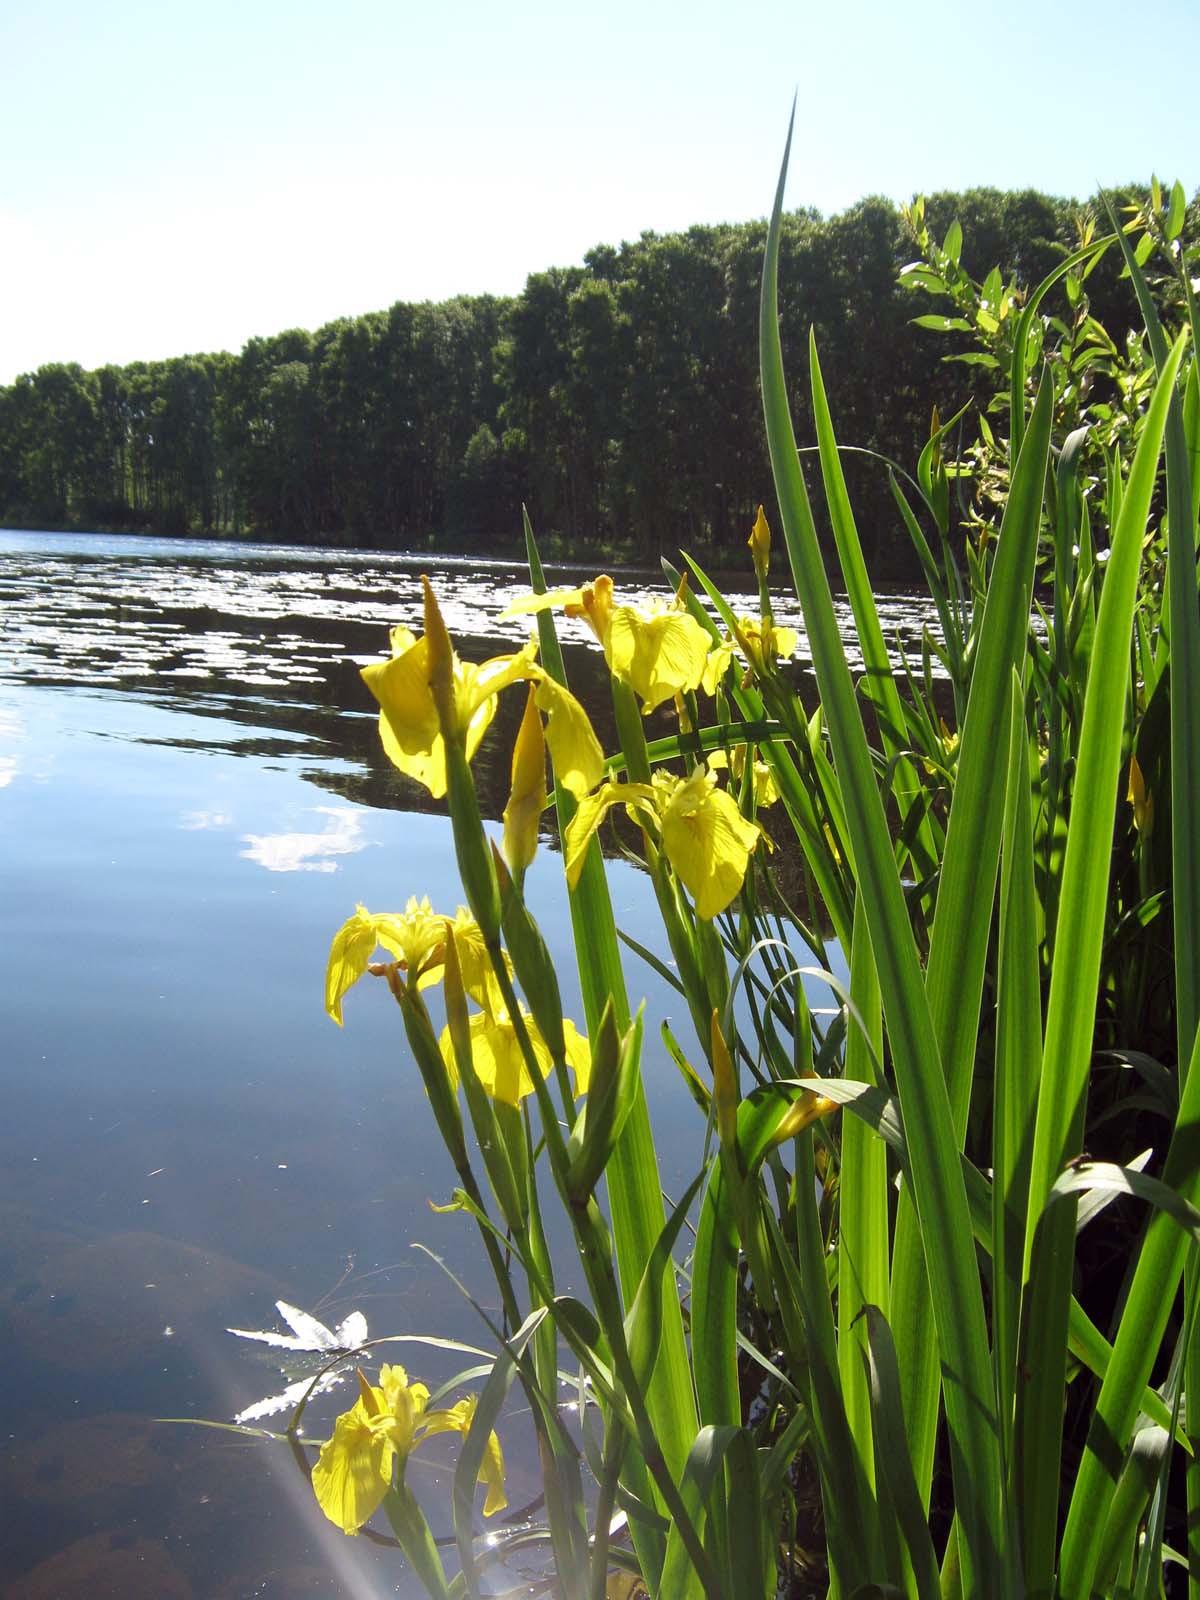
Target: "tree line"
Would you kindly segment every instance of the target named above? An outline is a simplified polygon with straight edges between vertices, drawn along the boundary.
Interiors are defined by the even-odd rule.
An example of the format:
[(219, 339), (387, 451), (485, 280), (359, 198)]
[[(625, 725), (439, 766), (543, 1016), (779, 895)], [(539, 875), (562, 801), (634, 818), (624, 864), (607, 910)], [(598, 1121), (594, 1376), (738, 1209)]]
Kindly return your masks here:
[[(535, 272), (516, 298), (482, 296), (413, 304), (250, 340), (241, 352), (193, 355), (86, 371), (76, 364), (49, 364), (0, 390), (0, 521), (10, 526), (94, 528), (388, 548), (519, 550), (520, 504), (527, 503), (540, 534), (561, 554), (629, 546), (646, 556), (683, 547), (718, 558), (742, 547), (756, 505), (770, 489), (757, 380), (758, 291), (765, 222), (707, 226), (591, 250), (581, 266)], [(839, 439), (911, 466), (929, 432), (929, 397), (939, 396), (943, 416), (972, 396), (972, 368), (944, 362), (949, 343), (911, 324), (931, 306), (900, 284), (899, 270), (915, 253), (901, 210), (873, 197), (832, 218), (808, 209), (787, 216), (781, 255), (782, 329), (798, 435), (804, 443), (808, 409), (808, 327), (814, 327)], [(1078, 240), (1079, 205), (1035, 192), (972, 191), (929, 197), (925, 214), (935, 229), (962, 223), (964, 265), (978, 276), (997, 264), (1026, 285), (1039, 281)], [(851, 490), (877, 570), (903, 575), (905, 557), (884, 469), (870, 454), (850, 457)], [(1094, 314), (1117, 333), (1135, 325), (1136, 309), (1113, 256), (1088, 281)]]

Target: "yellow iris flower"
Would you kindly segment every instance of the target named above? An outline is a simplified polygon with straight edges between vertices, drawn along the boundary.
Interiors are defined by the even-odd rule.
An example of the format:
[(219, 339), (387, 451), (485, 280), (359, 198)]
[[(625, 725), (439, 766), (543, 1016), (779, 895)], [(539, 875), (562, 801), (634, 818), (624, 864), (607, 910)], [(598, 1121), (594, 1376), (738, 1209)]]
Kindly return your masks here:
[[(472, 1015), (469, 1022), (472, 1063), (482, 1086), (493, 1098), (514, 1106), (535, 1090), (517, 1036), (515, 1026), (505, 1011), (497, 1009)], [(588, 1090), (591, 1068), (590, 1047), (586, 1036), (580, 1034), (571, 1020), (564, 1017), (563, 1026), (567, 1062), (574, 1074), (576, 1095), (584, 1095)], [(551, 1054), (530, 1014), (522, 1008), (521, 1015), (530, 1039), (534, 1055), (544, 1078), (549, 1075), (553, 1064)], [(441, 1035), (440, 1046), (452, 1085), (457, 1086), (458, 1074), (450, 1032), (448, 1026)]]
[[(780, 794), (772, 769), (763, 761), (756, 757), (753, 762), (753, 781), (755, 806), (760, 809), (770, 806), (780, 800)], [(733, 783), (740, 789), (747, 759), (747, 745), (737, 745), (729, 752), (722, 750), (713, 751), (707, 758), (707, 765), (711, 771), (730, 769)]]
[(700, 687), (711, 639), (703, 627), (680, 604), (655, 601), (641, 607), (615, 604), (612, 578), (602, 574), (590, 586), (523, 597), (509, 605), (500, 620), (561, 606), (568, 616), (585, 618), (602, 647), (611, 673), (631, 686), (642, 700), (645, 715), (680, 693)]
[(744, 883), (750, 855), (762, 836), (762, 828), (743, 817), (731, 795), (717, 787), (715, 775), (700, 767), (686, 779), (657, 771), (650, 785), (608, 781), (582, 801), (566, 833), (566, 875), (572, 888), (578, 880), (590, 838), (611, 806), (623, 803), (635, 821), (657, 827), (666, 856), (694, 902), (698, 917), (710, 921), (730, 904)]
[(434, 915), (428, 897), (419, 902), (411, 896), (403, 914), (372, 914), (360, 902), (355, 912), (334, 935), (327, 964), (325, 995), (326, 1011), (339, 1026), (343, 1026), (342, 999), (367, 970), (375, 949), (383, 947), (421, 988), (437, 981), (445, 935), (445, 920)]
[[(333, 937), (328, 960), (325, 987), (325, 1010), (339, 1026), (343, 1025), (342, 1002), (346, 994), (372, 966), (371, 958), (378, 947), (387, 951), (418, 989), (427, 987), (441, 980), (444, 964), (444, 948), (448, 919), (433, 912), (429, 899), (410, 897), (404, 913), (371, 913), (361, 903)], [(495, 1004), (498, 989), (481, 932), (469, 911), (460, 906), (452, 924), (465, 990), (483, 1006)]]
[(794, 629), (776, 626), (770, 618), (742, 618), (735, 619), (733, 637), (713, 646), (707, 661), (701, 685), (705, 693), (714, 695), (736, 652), (740, 651), (751, 669), (759, 673), (768, 672), (777, 661), (790, 659), (799, 644), (799, 633)]
[[(429, 1392), (423, 1383), (409, 1384), (404, 1367), (384, 1364), (381, 1369), (379, 1386), (371, 1385), (359, 1370), (360, 1397), (354, 1406), (336, 1420), (333, 1437), (323, 1446), (312, 1472), (312, 1486), (323, 1513), (347, 1534), (356, 1534), (378, 1509), (391, 1486), (396, 1459), (403, 1463), (423, 1438), (449, 1430), (466, 1435), (474, 1415), (476, 1401), (473, 1396), (446, 1410), (427, 1411)], [(504, 1488), (504, 1467), (499, 1441), (493, 1431), (485, 1450), (478, 1480), (488, 1485), (484, 1514), (489, 1516), (507, 1504)]]
[[(473, 757), (495, 714), (497, 696), (506, 686), (519, 681), (534, 683), (537, 707), (548, 715), (546, 734), (559, 782), (576, 794), (583, 794), (601, 777), (604, 756), (582, 705), (536, 663), (537, 643), (531, 640), (520, 652), (479, 663), (464, 662), (453, 652), (450, 658), (454, 735), (463, 739), (468, 761)], [(391, 659), (362, 669), (362, 677), (380, 706), (380, 731), (385, 751), (396, 767), (426, 786), (436, 799), (446, 795), (446, 754), (441, 721), (431, 688), (433, 665), (429, 626), (421, 639), (402, 626), (391, 630)], [(433, 591), (425, 578), (427, 620), (432, 612), (444, 639), (444, 630)]]

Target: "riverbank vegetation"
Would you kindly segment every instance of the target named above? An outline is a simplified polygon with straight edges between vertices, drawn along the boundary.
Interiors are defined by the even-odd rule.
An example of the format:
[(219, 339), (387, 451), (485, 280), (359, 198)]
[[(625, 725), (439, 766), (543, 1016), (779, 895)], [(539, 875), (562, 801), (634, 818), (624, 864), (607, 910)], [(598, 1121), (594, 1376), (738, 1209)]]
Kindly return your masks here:
[[(1171, 1569), (1200, 1594), (1200, 1347), (1194, 1334), (1200, 1267), (1200, 617), (1196, 566), (1200, 440), (1195, 251), (1182, 242), (1184, 195), (1154, 185), (1143, 207), (1110, 209), (1027, 295), (1009, 276), (965, 270), (966, 234), (912, 208), (919, 289), (991, 392), (982, 412), (934, 422), (911, 474), (888, 487), (942, 621), (920, 658), (895, 666), (881, 631), (816, 335), (804, 340), (813, 457), (798, 456), (779, 320), (782, 176), (765, 252), (757, 342), (775, 505), (749, 528), (759, 614), (735, 616), (699, 561), (689, 561), (655, 610), (626, 606), (608, 579), (549, 594), (527, 526), (536, 634), (522, 651), (481, 664), (459, 660), (428, 582), (423, 637), (396, 628), (390, 658), (365, 669), (386, 754), (448, 803), (466, 906), (355, 912), (333, 938), (326, 1007), (393, 996), (456, 1180), (449, 1225), (473, 1222), (496, 1278), (497, 1311), (478, 1306), (496, 1353), (432, 1396), (378, 1351), (361, 1351), (360, 1397), (316, 1455), (313, 1486), (323, 1512), (349, 1533), (384, 1517), (429, 1592), (444, 1599), (495, 1592), (496, 1566), (541, 1550), (545, 1592), (600, 1600), (631, 1574), (662, 1600), (828, 1593), (864, 1597), (1161, 1596)], [(556, 968), (522, 893), (547, 804), (561, 832), (584, 1016), (565, 1017)], [(692, 1181), (664, 1203), (640, 1063), (652, 1027), (680, 1068), (680, 1115), (695, 1116)], [(657, 898), (669, 967), (641, 928), (618, 939), (597, 834), (614, 812), (630, 819)], [(588, 620), (608, 664), (619, 749), (606, 759), (566, 684), (553, 620), (558, 609)], [(527, 693), (499, 849), (483, 828), (470, 763), (502, 692)], [(520, 1425), (534, 1429), (545, 1486), (545, 1520), (502, 1522), (504, 1440)], [(785, 668), (796, 641), (772, 617), (782, 555), (803, 611), (821, 707), (804, 711)], [(407, 1454), (434, 1428), (460, 1434), (451, 1506), (417, 1498)], [(1091, 311), (1105, 261), (1137, 298), (1142, 331), (1115, 343)], [(864, 669), (854, 682), (836, 624), (817, 519), (827, 524), (857, 627)], [(687, 1035), (637, 1006), (635, 953), (653, 962), (693, 1025)], [(788, 839), (805, 858), (804, 890), (788, 899), (771, 869), (771, 841)], [(647, 745), (644, 711), (674, 704), (679, 733)], [(578, 1250), (564, 1272), (547, 1243), (553, 1207)], [(426, 1410), (461, 1387), (473, 1392), (449, 1411)]]
[[(520, 504), (528, 503), (547, 554), (642, 558), (686, 548), (716, 565), (743, 559), (730, 531), (752, 518), (768, 472), (753, 344), (765, 223), (708, 227), (591, 250), (583, 266), (534, 273), (516, 299), (485, 297), (409, 305), (251, 340), (239, 354), (200, 354), (87, 372), (71, 364), (48, 365), (0, 390), (0, 520), (11, 526), (92, 528), (386, 548), (474, 549), (519, 556)], [(830, 401), (847, 440), (900, 462), (915, 460), (927, 437), (932, 395), (947, 415), (987, 388), (977, 357), (943, 366), (950, 347), (911, 328), (912, 318), (931, 309), (899, 271), (921, 253), (910, 218), (886, 200), (868, 199), (838, 217), (799, 210), (782, 218), (780, 249), (782, 335), (799, 354), (789, 378), (789, 399), (803, 435), (812, 432), (805, 337), (813, 325), (829, 376)], [(1019, 293), (1039, 282), (1096, 223), (1095, 208), (1036, 194), (983, 191), (929, 197), (924, 221), (939, 243), (958, 221), (964, 270), (980, 282), (1003, 261)], [(870, 457), (851, 456), (845, 466), (876, 579), (920, 575), (882, 470)], [(1120, 347), (1137, 311), (1113, 259), (1104, 259), (1087, 282), (1091, 314)], [(1182, 220), (1185, 241), (1200, 231), (1200, 210), (1194, 201)]]

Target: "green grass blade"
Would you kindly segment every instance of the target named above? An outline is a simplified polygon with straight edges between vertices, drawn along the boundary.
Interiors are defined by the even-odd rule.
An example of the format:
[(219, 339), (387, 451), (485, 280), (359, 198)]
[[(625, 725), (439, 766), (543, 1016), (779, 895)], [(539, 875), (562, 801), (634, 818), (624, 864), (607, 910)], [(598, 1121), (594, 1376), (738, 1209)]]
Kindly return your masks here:
[[(1151, 1374), (1174, 1302), (1188, 1247), (1188, 1236), (1168, 1213), (1157, 1209), (1149, 1221), (1108, 1369), (1096, 1405), (1083, 1458), (1076, 1479), (1063, 1540), (1059, 1580), (1065, 1593), (1088, 1593), (1095, 1579), (1099, 1550), (1093, 1533), (1106, 1517), (1119, 1481), (1123, 1457), (1137, 1418), (1141, 1391)], [(1162, 1174), (1163, 1187), (1194, 1207), (1200, 1202), (1200, 1033), (1191, 1055), (1179, 1115)]]
[(787, 160), (785, 156), (768, 235), (760, 314), (760, 362), (767, 437), (793, 577), (802, 606), (834, 753), (879, 980), (912, 1163), (912, 1190), (924, 1227), (926, 1258), (944, 1372), (947, 1418), (956, 1495), (962, 1519), (966, 1585), (981, 1598), (1010, 1591), (993, 1386), (982, 1296), (950, 1104), (916, 950), (864, 730), (841, 643), (788, 410), (779, 333), (777, 267)]
[[(970, 1101), (1004, 809), (1005, 765), (995, 757), (1007, 744), (1012, 674), (1023, 662), (1028, 633), (1033, 579), (1052, 422), (1052, 383), (1044, 375), (1013, 477), (977, 639), (932, 931), (925, 986), (948, 1087), (957, 1140), (964, 1138)], [(902, 1203), (897, 1220), (893, 1298), (890, 1313), (898, 1348), (914, 1465), (923, 1496), (928, 1497), (937, 1422), (937, 1353), (932, 1339), (921, 1251), (914, 1235), (915, 1218), (911, 1206)]]
[(870, 1389), (877, 1454), (889, 1485), (890, 1496), (907, 1549), (918, 1600), (938, 1600), (940, 1589), (938, 1568), (922, 1499), (912, 1467), (902, 1405), (894, 1343), (885, 1318), (876, 1304), (864, 1307), (870, 1366)]
[[(1167, 586), (1171, 669), (1171, 781), (1172, 867), (1178, 1061), (1182, 1069), (1200, 1018), (1200, 794), (1197, 789), (1200, 760), (1200, 616), (1197, 605), (1196, 568), (1196, 527), (1189, 442), (1182, 399), (1173, 391), (1165, 431), (1168, 528)], [(1134, 286), (1159, 376), (1165, 371), (1169, 359), (1168, 344), (1151, 290), (1126, 235), (1118, 229), (1119, 242)], [(1200, 1358), (1195, 1373), (1200, 1379)]]
[[(627, 1304), (632, 1300), (665, 1221), (657, 1158), (644, 1091), (639, 1081), (633, 1104), (606, 1171), (606, 1176), (619, 1278)], [(606, 1002), (611, 998), (618, 1027), (624, 1034), (631, 1020), (611, 902), (599, 844), (593, 838), (577, 885), (570, 895), (570, 909), (588, 1032), (596, 1030)], [(680, 1305), (676, 1296), (664, 1300), (661, 1350), (645, 1403), (670, 1474), (678, 1480), (698, 1424)], [(565, 671), (551, 613), (544, 611), (537, 617), (542, 663), (559, 682), (565, 683)], [(545, 593), (546, 584), (527, 515), (525, 529), (532, 587)], [(575, 808), (570, 795), (559, 786), (558, 811), (560, 833), (564, 833)], [(653, 1504), (656, 1497), (647, 1477), (630, 1486)], [(647, 1548), (648, 1580), (656, 1580), (658, 1563)], [(634, 1530), (641, 1556), (644, 1539)]]
[[(849, 500), (820, 367), (814, 332), (810, 328), (809, 359), (819, 456), (826, 498), (843, 577), (853, 614), (865, 672), (865, 693), (875, 706), (884, 754), (893, 763), (893, 788), (902, 822), (920, 797), (920, 783), (912, 762), (906, 755), (905, 720)], [(919, 874), (929, 874), (937, 862), (930, 822), (923, 817), (916, 833), (914, 853)]]
[[(714, 1164), (700, 1212), (692, 1263), (693, 1284), (704, 1284), (704, 1293), (692, 1296), (692, 1351), (700, 1416), (704, 1425), (737, 1426), (742, 1418), (737, 1369), (736, 1288), (738, 1260), (738, 1241), (733, 1200), (721, 1161)], [(756, 1169), (779, 1122), (795, 1097), (775, 1086), (749, 1095), (738, 1107), (737, 1142), (748, 1171)]]
[[(838, 1364), (850, 1437), (870, 1487), (875, 1486), (871, 1391), (866, 1368), (868, 1326), (859, 1314), (866, 1305), (885, 1306), (889, 1303), (889, 1195), (886, 1147), (859, 1117), (843, 1119), (838, 1211)], [(845, 1075), (852, 1080), (881, 1083), (875, 1065), (883, 1056), (879, 989), (861, 902), (857, 903), (851, 956), (850, 989), (860, 1026), (850, 1023), (845, 1054)]]
[(929, 953), (926, 990), (945, 1068), (959, 1140), (964, 1136), (973, 1078), (982, 992), (991, 920), (982, 909), (992, 903), (999, 857), (1006, 784), (1005, 763), (997, 758), (1009, 722), (1013, 672), (1021, 669), (1025, 654), (1052, 418), (1053, 385), (1048, 375), (1043, 378), (1011, 484), (990, 579), (963, 728)]
[(1028, 1315), (1022, 1330), (1022, 1379), (1018, 1391), (1020, 1508), (1026, 1584), (1034, 1594), (1050, 1590), (1055, 1560), (1061, 1452), (1060, 1418), (1065, 1377), (1066, 1337), (1074, 1243), (1073, 1208), (1045, 1222), (1034, 1263), (1034, 1244), (1043, 1207), (1060, 1170), (1079, 1148), (1093, 1034), (1118, 781), (1134, 607), (1141, 550), (1168, 409), (1183, 348), (1179, 340), (1156, 387), (1120, 506), (1104, 581), (1085, 700), (1062, 881), (1032, 1161), (1023, 1268), (1029, 1283)]
[(785, 1240), (771, 1206), (761, 1208), (769, 1235), (777, 1289), (786, 1326), (788, 1300), (803, 1319), (803, 1349), (809, 1370), (810, 1390), (808, 1412), (812, 1426), (812, 1446), (821, 1482), (827, 1552), (831, 1578), (840, 1592), (853, 1593), (859, 1584), (882, 1576), (883, 1551), (876, 1498), (852, 1437), (841, 1391), (836, 1338), (825, 1263), (824, 1245), (815, 1199), (815, 1181), (811, 1135), (802, 1135), (797, 1144), (795, 1193), (797, 1245)]
[(1025, 1228), (1025, 1209), (1042, 1048), (1040, 987), (1031, 803), (1032, 788), (1020, 676), (1015, 670), (1011, 682), (1012, 698), (1003, 833), (998, 972), (997, 1029), (993, 1108), (993, 1340), (1000, 1422), (1006, 1458), (1011, 1456), (1021, 1289), (1021, 1257)]
[(1028, 1261), (1038, 1218), (1059, 1169), (1074, 1152), (1070, 1140), (1081, 1105), (1091, 1047), (1110, 858), (1109, 846), (1118, 785), (1125, 694), (1139, 559), (1169, 401), (1183, 346), (1180, 340), (1156, 389), (1122, 502), (1103, 588), (1085, 703), (1073, 803), (1064, 864), (1053, 975), (1048, 1008), (1042, 1085), (1035, 1138), (1025, 1256)]

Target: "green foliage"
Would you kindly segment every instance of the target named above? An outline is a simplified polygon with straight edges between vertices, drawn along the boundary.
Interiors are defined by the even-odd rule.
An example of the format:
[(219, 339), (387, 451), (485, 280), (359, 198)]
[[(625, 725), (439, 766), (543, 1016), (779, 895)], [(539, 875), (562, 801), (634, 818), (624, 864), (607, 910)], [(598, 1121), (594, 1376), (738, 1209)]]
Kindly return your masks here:
[[(201, 533), (384, 547), (500, 548), (512, 553), (522, 499), (531, 506), (544, 542), (566, 550), (689, 551), (725, 563), (743, 558), (731, 532), (753, 516), (766, 474), (754, 346), (762, 223), (705, 227), (593, 249), (582, 266), (534, 273), (514, 300), (485, 296), (411, 305), (251, 340), (239, 354), (192, 356), (90, 372), (50, 365), (0, 391), (0, 514), (7, 522)], [(879, 457), (911, 462), (925, 443), (928, 396), (940, 390), (945, 415), (973, 395), (987, 399), (990, 368), (960, 363), (939, 378), (937, 348), (912, 334), (910, 294), (896, 276), (913, 249), (903, 212), (875, 197), (827, 220), (804, 210), (781, 218), (780, 263), (784, 343), (801, 353), (812, 325), (826, 366), (831, 410), (854, 447), (842, 464), (876, 578), (917, 575)], [(929, 250), (905, 282), (932, 288), (947, 271), (950, 302), (936, 317), (977, 324), (992, 260), (1010, 262), (1004, 295), (1029, 289), (1079, 240), (1076, 206), (1038, 195), (979, 190), (926, 202)], [(1103, 259), (1062, 312), (1093, 382), (1100, 371), (1090, 327), (1115, 329), (1117, 366), (1135, 307), (1113, 259)], [(803, 353), (787, 396), (803, 434), (811, 417)], [(1161, 228), (1178, 227), (1175, 245), (1194, 236), (1195, 215), (1166, 197)], [(1104, 389), (1116, 434), (1145, 396)], [(962, 242), (952, 273), (933, 256), (955, 218)], [(957, 352), (974, 364), (995, 359), (988, 347)]]
[[(390, 758), (408, 772), (440, 753), (471, 926), (418, 907), (372, 922), (393, 960), (382, 964), (459, 1184), (450, 1206), (477, 1223), (504, 1313), (478, 1408), (465, 1407), (453, 1507), (460, 1573), (448, 1579), (404, 1474), (370, 1480), (372, 1440), (399, 1417), (341, 1419), (318, 1478), (353, 1457), (432, 1594), (478, 1595), (482, 1565), (528, 1543), (525, 1531), (475, 1538), (474, 1496), (510, 1386), (522, 1387), (545, 1476), (547, 1541), (562, 1594), (599, 1600), (631, 1568), (662, 1598), (768, 1596), (793, 1584), (848, 1595), (1159, 1595), (1174, 1540), (1200, 1593), (1196, 1308), (1200, 1086), (1200, 604), (1197, 593), (1196, 247), (1180, 243), (1186, 211), (1177, 185), (1082, 233), (1034, 286), (994, 269), (975, 277), (971, 225), (916, 201), (906, 214), (922, 257), (896, 285), (868, 287), (855, 316), (914, 286), (944, 304), (926, 327), (968, 340), (982, 408), (932, 428), (913, 477), (890, 487), (943, 624), (918, 663), (888, 653), (838, 437), (820, 328), (796, 339), (778, 292), (781, 261), (836, 277), (830, 233), (782, 213), (786, 159), (765, 244), (757, 343), (766, 433), (790, 573), (804, 616), (820, 705), (803, 709), (772, 614), (765, 521), (754, 525), (759, 617), (738, 618), (695, 560), (689, 568), (711, 611), (684, 585), (651, 616), (621, 606), (609, 580), (536, 602), (539, 647), (474, 668), (458, 662), (428, 585), (425, 635), (368, 672)], [(721, 363), (705, 340), (653, 350), (653, 337), (718, 282), (674, 241), (645, 240), (630, 255), (596, 254), (593, 274), (543, 274), (506, 335), (507, 429), (555, 441), (559, 464), (587, 470), (588, 421), (603, 405), (578, 379), (628, 339), (684, 387)], [(559, 767), (555, 798), (592, 1060), (586, 1098), (573, 1093), (558, 981), (521, 885), (487, 844), (469, 763), (479, 706), (514, 678), (533, 683)], [(632, 1011), (596, 825), (616, 805), (631, 818), (696, 1038), (671, 1045), (695, 1109), (695, 1176), (673, 1205), (664, 1203), (641, 1071), (646, 1018)], [(586, 616), (606, 652), (620, 752), (585, 782), (550, 606)], [(1116, 344), (1095, 313), (1091, 288), (1104, 261), (1123, 263), (1145, 332)], [(279, 427), (310, 419), (311, 370), (295, 350), (266, 379)], [(811, 502), (784, 363), (785, 344), (803, 352), (821, 498)], [(542, 1213), (553, 1202), (573, 1237), (584, 1288), (558, 1288)], [(839, 634), (825, 562), (831, 554), (853, 610), (864, 665), (856, 683)], [(639, 702), (669, 674), (680, 732), (648, 746)], [(804, 985), (831, 932), (849, 956), (849, 982), (818, 972), (837, 1005), (814, 1008)], [(885, 209), (871, 202), (839, 222), (864, 255), (887, 237)], [(771, 836), (804, 864), (797, 893), (769, 857), (758, 814), (769, 807)], [(575, 1364), (580, 1434), (565, 1428), (556, 1399), (562, 1362)], [(342, 931), (336, 995), (367, 968), (369, 951)], [(666, 436), (687, 459), (684, 414), (674, 391), (659, 400)], [(490, 423), (465, 448), (481, 474), (504, 452)], [(439, 1045), (425, 986), (444, 967), (447, 1031)], [(495, 1056), (511, 1048), (529, 1091), (500, 1093)], [(697, 1233), (686, 1264), (676, 1260), (693, 1203)], [(662, 516), (691, 514), (664, 481)], [(533, 399), (518, 416), (511, 398), (523, 371)], [(847, 348), (844, 395), (854, 416), (855, 360)], [(546, 586), (527, 520), (532, 586)]]

